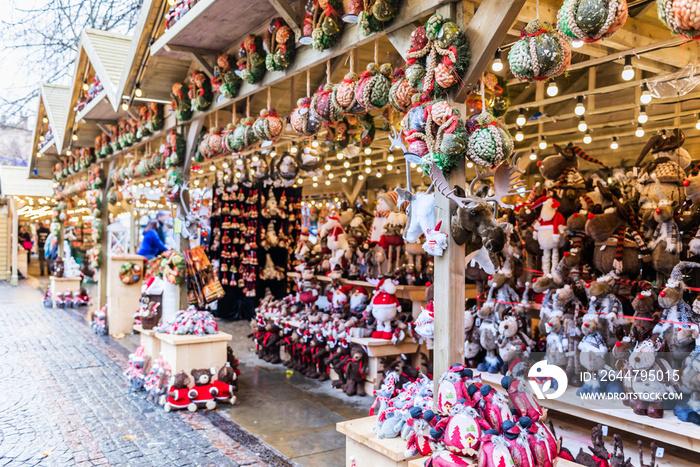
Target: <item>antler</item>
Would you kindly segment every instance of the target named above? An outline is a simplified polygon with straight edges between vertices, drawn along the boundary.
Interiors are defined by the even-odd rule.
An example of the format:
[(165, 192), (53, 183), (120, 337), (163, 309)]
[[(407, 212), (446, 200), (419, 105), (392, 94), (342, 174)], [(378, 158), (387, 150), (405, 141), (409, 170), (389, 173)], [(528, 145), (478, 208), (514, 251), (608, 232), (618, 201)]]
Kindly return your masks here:
[(447, 181), (444, 175), (434, 162), (430, 161), (430, 176), (433, 181), (436, 191), (457, 204), (458, 206), (463, 207), (469, 202), (469, 199), (465, 197), (460, 197), (455, 194), (456, 189), (450, 189)]
[(390, 150), (395, 148), (400, 149), (405, 153), (407, 151), (402, 139), (400, 132), (399, 133), (392, 125), (391, 130), (391, 134), (389, 135), (389, 139), (391, 143)]
[(470, 183), (470, 194), (472, 194), (472, 189), (475, 182), (490, 177), (494, 177), (494, 195), (485, 197), (483, 201), (494, 201), (505, 209), (513, 208), (513, 205), (503, 202), (502, 199), (507, 197), (514, 196), (519, 194), (517, 190), (525, 186), (523, 181), (520, 177), (524, 172), (518, 168), (519, 158), (517, 152), (510, 160), (506, 160), (494, 169), (489, 169), (477, 174), (477, 177)]

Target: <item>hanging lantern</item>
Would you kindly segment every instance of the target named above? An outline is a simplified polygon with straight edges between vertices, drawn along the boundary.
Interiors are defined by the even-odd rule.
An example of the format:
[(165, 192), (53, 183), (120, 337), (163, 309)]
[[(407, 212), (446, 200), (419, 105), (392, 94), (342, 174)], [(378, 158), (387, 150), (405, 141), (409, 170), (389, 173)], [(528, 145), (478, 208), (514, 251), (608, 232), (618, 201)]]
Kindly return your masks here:
[(270, 23), (268, 27), (263, 45), (267, 54), (265, 59), (267, 71), (279, 71), (284, 69), (292, 63), (296, 49), (294, 33), (284, 20), (278, 17), (273, 19)]
[(587, 43), (596, 42), (603, 38), (610, 36), (623, 26), (628, 16), (627, 0), (613, 0), (609, 1), (601, 0), (565, 0), (557, 16), (557, 22), (560, 32), (570, 41), (577, 40)]
[(568, 43), (549, 23), (533, 20), (521, 31), (521, 39), (514, 44), (509, 53), (509, 63), (511, 70), (516, 77), (522, 80), (532, 81), (541, 80), (558, 76), (564, 72), (570, 64), (571, 56), (571, 50)]
[(700, 11), (697, 0), (657, 0), (657, 12), (659, 18), (674, 34), (681, 35), (690, 39), (697, 39), (700, 35)]

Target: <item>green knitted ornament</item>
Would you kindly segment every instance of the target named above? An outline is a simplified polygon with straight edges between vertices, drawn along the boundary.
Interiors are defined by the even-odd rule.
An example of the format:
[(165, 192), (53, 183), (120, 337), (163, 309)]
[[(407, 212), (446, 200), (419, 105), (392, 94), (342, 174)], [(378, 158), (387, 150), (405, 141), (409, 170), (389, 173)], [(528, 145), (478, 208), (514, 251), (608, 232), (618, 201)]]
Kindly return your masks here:
[(259, 35), (249, 35), (243, 42), (238, 52), (237, 73), (242, 79), (251, 84), (261, 81), (266, 71), (266, 54), (263, 46), (263, 42)]
[(191, 83), (189, 93), (189, 97), (192, 101), (191, 105), (192, 109), (199, 111), (205, 111), (211, 106), (213, 99), (213, 95), (210, 78), (202, 71), (194, 71), (191, 76)]
[(269, 25), (265, 37), (264, 46), (266, 53), (266, 67), (268, 71), (279, 71), (284, 69), (292, 63), (296, 51), (294, 33), (284, 20), (278, 17), (273, 19)]
[(341, 0), (319, 0), (318, 2), (314, 0), (307, 3), (306, 8), (307, 16), (306, 22), (311, 21), (313, 29), (311, 34), (312, 44), (313, 48), (321, 51), (333, 47), (340, 37), (344, 24), (340, 17), (339, 13), (342, 9), (343, 5)]
[(246, 117), (236, 127), (233, 133), (229, 137), (229, 145), (235, 152), (239, 152), (249, 148), (258, 143), (259, 139), (256, 135), (253, 129), (253, 125), (256, 120), (251, 117)]
[(185, 84), (178, 82), (173, 84), (171, 90), (171, 110), (175, 113), (177, 120), (182, 121), (189, 120), (192, 116), (191, 100), (185, 94)]
[(521, 39), (514, 44), (509, 53), (509, 64), (514, 75), (520, 79), (529, 81), (542, 80), (560, 75), (568, 68), (571, 60), (571, 50), (569, 45), (566, 41), (549, 23), (532, 20), (521, 33)]
[(511, 155), (513, 148), (513, 143), (510, 135), (503, 125), (499, 122), (489, 113), (483, 112), (479, 115), (471, 118), (467, 123), (467, 128), (470, 133), (468, 139), (468, 148), (466, 156), (469, 160), (478, 165), (486, 167), (493, 167), (499, 164)]
[(370, 35), (383, 30), (394, 20), (398, 12), (399, 0), (376, 0), (369, 2), (369, 8), (360, 12), (357, 19), (358, 29), (361, 37)]

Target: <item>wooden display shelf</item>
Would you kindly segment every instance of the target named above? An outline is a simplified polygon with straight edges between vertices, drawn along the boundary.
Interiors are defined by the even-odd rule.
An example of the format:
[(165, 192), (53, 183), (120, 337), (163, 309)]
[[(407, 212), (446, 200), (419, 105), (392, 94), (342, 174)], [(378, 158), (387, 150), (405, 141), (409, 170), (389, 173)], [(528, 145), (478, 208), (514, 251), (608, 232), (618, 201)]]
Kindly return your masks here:
[[(564, 396), (570, 400), (578, 399), (577, 405), (560, 400), (539, 400), (540, 404), (548, 409), (559, 412), (578, 418), (606, 425), (626, 432), (656, 440), (661, 443), (686, 449), (696, 452), (700, 452), (700, 426), (678, 420), (671, 410), (665, 410), (663, 419), (656, 419), (635, 414), (631, 408), (620, 405), (617, 409), (605, 406), (605, 401), (582, 400), (575, 396), (577, 388), (568, 388)], [(482, 380), (495, 387), (501, 388), (502, 374), (492, 374), (475, 370), (475, 374), (481, 374)]]
[(70, 291), (71, 292), (80, 292), (81, 279), (80, 277), (70, 278), (50, 276), (50, 289), (52, 294), (56, 294)]
[(156, 336), (156, 331), (153, 329), (149, 329), (147, 330), (143, 329), (142, 325), (134, 325), (133, 328), (134, 331), (139, 333), (140, 337), (140, 344), (144, 346), (145, 354), (149, 356), (153, 359), (157, 359), (159, 355), (161, 350), (161, 346), (160, 341)]
[(163, 333), (156, 333), (155, 337), (160, 341), (160, 352), (170, 365), (174, 374), (182, 370), (189, 374), (192, 369), (208, 369), (214, 367), (218, 370), (227, 362), (227, 342), (232, 340), (232, 335), (224, 332), (218, 332), (217, 334), (197, 335), (179, 335)]
[(373, 430), (377, 420), (377, 416), (373, 416), (336, 423), (336, 430), (346, 436), (346, 467), (352, 466), (351, 457), (355, 460), (356, 466), (387, 467), (408, 467), (410, 458), (405, 457), (406, 441), (400, 438), (379, 439)]

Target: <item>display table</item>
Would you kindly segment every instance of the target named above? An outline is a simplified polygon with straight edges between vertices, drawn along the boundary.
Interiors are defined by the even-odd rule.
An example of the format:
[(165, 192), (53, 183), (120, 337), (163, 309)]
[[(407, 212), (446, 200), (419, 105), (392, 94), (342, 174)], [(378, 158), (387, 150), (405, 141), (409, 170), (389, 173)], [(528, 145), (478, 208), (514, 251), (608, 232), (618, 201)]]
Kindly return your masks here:
[(224, 331), (216, 334), (200, 335), (180, 335), (161, 333), (155, 333), (156, 338), (160, 341), (160, 352), (165, 360), (170, 364), (174, 374), (182, 370), (189, 374), (192, 369), (208, 369), (214, 367), (218, 370), (227, 362), (227, 342), (232, 340), (232, 336)]
[(140, 265), (143, 273), (145, 257), (138, 255), (111, 256), (108, 261), (107, 302), (107, 325), (109, 334), (126, 334), (132, 332), (134, 319), (134, 314), (140, 304), (142, 279), (133, 284), (124, 284), (119, 276), (120, 269), (125, 263), (132, 262)]
[(149, 356), (153, 359), (157, 359), (160, 353), (161, 349), (161, 342), (156, 336), (156, 331), (153, 329), (143, 329), (142, 325), (134, 325), (133, 328), (134, 331), (139, 333), (140, 337), (140, 344), (144, 346), (145, 354)]
[(81, 285), (81, 277), (69, 278), (50, 276), (50, 289), (51, 293), (54, 298), (53, 303), (53, 307), (56, 308), (56, 303), (55, 296), (60, 293), (69, 292), (79, 292)]
[(417, 353), (419, 347), (418, 343), (405, 341), (395, 346), (390, 340), (369, 338), (350, 338), (350, 342), (361, 345), (366, 349), (368, 357), (368, 373), (366, 377), (365, 388), (368, 395), (373, 395), (374, 390), (378, 390), (382, 383), (380, 358), (389, 357), (404, 355), (411, 360), (411, 364), (416, 367), (415, 358), (417, 358), (420, 365), (420, 354)]
[(378, 439), (373, 430), (377, 420), (376, 416), (364, 418), (337, 423), (336, 430), (346, 436), (346, 467), (352, 466), (351, 456), (353, 458), (357, 467), (409, 467), (409, 459), (405, 457), (406, 441), (400, 438)]

